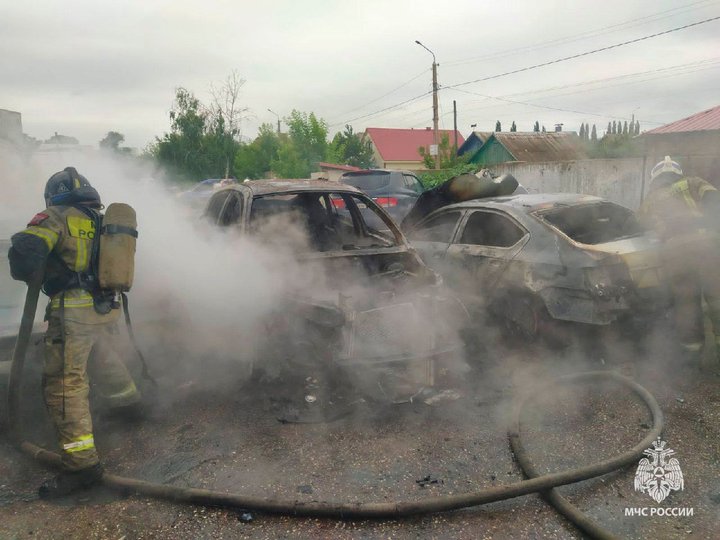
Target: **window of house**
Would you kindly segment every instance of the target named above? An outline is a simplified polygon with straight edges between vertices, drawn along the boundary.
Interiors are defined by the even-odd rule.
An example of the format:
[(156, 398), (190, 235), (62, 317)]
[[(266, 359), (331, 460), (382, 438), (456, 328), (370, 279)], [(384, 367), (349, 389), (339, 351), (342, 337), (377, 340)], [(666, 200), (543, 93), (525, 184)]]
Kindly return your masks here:
[(510, 247), (516, 244), (527, 233), (513, 221), (507, 217), (496, 213), (480, 211), (477, 211), (472, 213), (467, 222), (461, 238), (460, 243), (465, 244), (482, 245), (496, 247)]

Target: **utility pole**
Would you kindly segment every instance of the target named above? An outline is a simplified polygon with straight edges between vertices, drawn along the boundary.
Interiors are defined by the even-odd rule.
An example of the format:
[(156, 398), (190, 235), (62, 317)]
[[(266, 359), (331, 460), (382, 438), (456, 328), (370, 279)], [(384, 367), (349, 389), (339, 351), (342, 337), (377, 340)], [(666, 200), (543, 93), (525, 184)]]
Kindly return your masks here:
[(454, 146), (453, 163), (456, 156), (457, 156), (458, 148), (457, 124), (457, 111), (456, 100), (453, 100), (453, 115), (454, 123), (453, 121), (454, 131)]
[(277, 134), (280, 135), (281, 133), (281, 128), (280, 119), (279, 115), (272, 110), (268, 108), (267, 110), (273, 114), (277, 117)]
[(438, 91), (439, 89), (437, 81), (437, 65), (435, 54), (427, 47), (418, 40), (414, 42), (419, 45), (429, 52), (433, 56), (432, 71), (433, 101), (433, 138), (435, 150), (435, 169), (439, 169), (440, 160), (439, 151), (438, 124), (439, 119), (438, 112)]

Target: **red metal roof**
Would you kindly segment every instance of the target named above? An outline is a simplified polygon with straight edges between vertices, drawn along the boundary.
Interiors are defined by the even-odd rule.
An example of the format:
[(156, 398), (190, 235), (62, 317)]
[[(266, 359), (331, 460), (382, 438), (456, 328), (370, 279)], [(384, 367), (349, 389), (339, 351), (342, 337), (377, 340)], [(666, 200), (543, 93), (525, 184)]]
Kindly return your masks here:
[(318, 162), (318, 166), (323, 169), (339, 170), (346, 171), (358, 171), (363, 170), (362, 168), (348, 165), (335, 164), (323, 162)]
[(698, 113), (688, 117), (645, 132), (645, 134), (656, 134), (697, 131), (714, 130), (720, 130), (720, 105)]
[[(423, 160), (418, 151), (418, 147), (429, 147), (433, 142), (433, 129), (405, 129), (383, 128), (366, 128), (365, 133), (371, 139), (384, 161), (419, 161)], [(449, 137), (450, 145), (454, 144), (454, 130), (438, 130), (438, 135), (441, 140), (444, 134)], [(464, 138), (458, 131), (458, 147), (464, 143)]]

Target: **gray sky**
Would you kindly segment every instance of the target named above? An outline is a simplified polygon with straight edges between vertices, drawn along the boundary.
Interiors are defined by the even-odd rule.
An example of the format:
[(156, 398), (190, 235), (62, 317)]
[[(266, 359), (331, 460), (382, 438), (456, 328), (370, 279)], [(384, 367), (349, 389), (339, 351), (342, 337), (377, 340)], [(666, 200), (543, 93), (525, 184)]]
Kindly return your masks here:
[[(0, 108), (21, 111), (25, 133), (44, 140), (55, 132), (78, 137), (83, 144), (95, 145), (109, 129), (124, 133), (127, 145), (142, 147), (169, 129), (168, 115), (176, 87), (184, 86), (206, 102), (211, 83), (219, 84), (233, 69), (245, 80), (240, 102), (250, 110), (242, 134), (253, 138), (260, 123), (276, 121), (269, 108), (284, 116), (294, 109), (316, 113), (338, 132), (348, 120), (358, 132), (367, 127), (423, 127), (432, 125), (431, 95), (377, 115), (365, 116), (430, 91), (432, 56), (413, 42), (418, 39), (435, 52), (439, 66), (441, 128), (452, 128), (452, 100), (457, 100), (459, 130), (467, 136), (475, 122), (478, 130), (492, 130), (499, 119), (506, 131), (514, 119), (520, 130), (530, 130), (535, 119), (550, 130), (557, 121), (576, 131), (583, 120), (603, 130), (609, 120), (630, 118), (633, 113), (647, 129), (720, 104), (720, 20), (567, 62), (452, 89), (447, 87), (629, 40), (720, 15), (720, 0), (488, 1), (473, 0), (425, 1), (348, 1), (312, 0), (251, 2), (234, 0), (174, 1), (2, 1), (0, 24)], [(515, 104), (482, 96), (500, 97)]]

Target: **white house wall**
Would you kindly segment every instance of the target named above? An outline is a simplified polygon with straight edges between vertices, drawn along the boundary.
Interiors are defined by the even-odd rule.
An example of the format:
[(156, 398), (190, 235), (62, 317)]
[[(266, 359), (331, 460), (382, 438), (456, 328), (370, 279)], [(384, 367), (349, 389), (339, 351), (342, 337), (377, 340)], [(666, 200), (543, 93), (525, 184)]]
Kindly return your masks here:
[(627, 158), (625, 159), (594, 159), (560, 162), (540, 162), (534, 163), (514, 162), (497, 165), (490, 168), (497, 175), (510, 173), (531, 193), (543, 192), (548, 193), (557, 192), (586, 194), (600, 196), (632, 209), (637, 209), (642, 201), (642, 190), (647, 191), (649, 167), (643, 158)]

